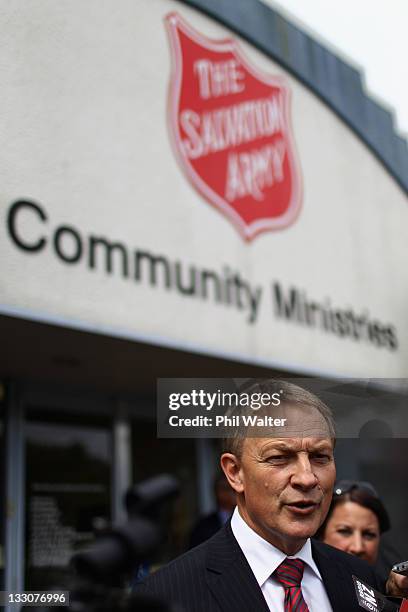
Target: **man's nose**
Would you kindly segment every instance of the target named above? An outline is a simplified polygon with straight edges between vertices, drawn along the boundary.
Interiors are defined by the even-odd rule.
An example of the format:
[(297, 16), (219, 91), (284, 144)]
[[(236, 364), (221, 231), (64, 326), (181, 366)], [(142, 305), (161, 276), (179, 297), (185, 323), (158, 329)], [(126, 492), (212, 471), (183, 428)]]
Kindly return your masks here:
[(301, 487), (307, 489), (312, 488), (317, 485), (318, 481), (317, 477), (313, 472), (311, 464), (308, 457), (302, 457), (296, 462), (296, 466), (291, 481), (293, 486)]
[(364, 543), (363, 539), (361, 535), (358, 531), (355, 531), (352, 536), (350, 541), (349, 546), (348, 552), (352, 554), (357, 556), (361, 555), (364, 551)]

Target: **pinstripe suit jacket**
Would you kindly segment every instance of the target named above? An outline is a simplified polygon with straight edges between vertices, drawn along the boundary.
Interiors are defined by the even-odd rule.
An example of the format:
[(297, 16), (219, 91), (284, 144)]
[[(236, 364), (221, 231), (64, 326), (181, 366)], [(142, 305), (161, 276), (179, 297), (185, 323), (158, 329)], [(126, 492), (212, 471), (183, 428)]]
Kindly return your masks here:
[[(151, 595), (173, 605), (178, 612), (270, 612), (266, 602), (249, 565), (234, 536), (229, 522), (208, 541), (183, 555), (156, 572), (137, 586), (136, 593)], [(312, 540), (312, 553), (321, 575), (334, 612), (361, 612), (361, 608), (358, 604), (352, 579), (352, 573), (379, 591), (383, 591), (383, 585), (379, 583), (375, 574), (368, 564), (353, 556), (337, 550), (320, 542)]]

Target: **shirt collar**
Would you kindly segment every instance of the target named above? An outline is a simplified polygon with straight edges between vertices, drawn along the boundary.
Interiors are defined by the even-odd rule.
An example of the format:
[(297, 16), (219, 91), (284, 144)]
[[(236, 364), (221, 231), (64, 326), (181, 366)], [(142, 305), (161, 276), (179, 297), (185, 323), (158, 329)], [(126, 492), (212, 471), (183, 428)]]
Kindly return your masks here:
[[(261, 537), (244, 521), (239, 513), (238, 508), (235, 508), (231, 521), (231, 527), (234, 535), (251, 568), (260, 588), (287, 556), (287, 555)], [(311, 569), (321, 581), (322, 579), (320, 573), (312, 556), (311, 542), (309, 537), (304, 545), (296, 554), (288, 558), (297, 558), (303, 560), (307, 567)]]

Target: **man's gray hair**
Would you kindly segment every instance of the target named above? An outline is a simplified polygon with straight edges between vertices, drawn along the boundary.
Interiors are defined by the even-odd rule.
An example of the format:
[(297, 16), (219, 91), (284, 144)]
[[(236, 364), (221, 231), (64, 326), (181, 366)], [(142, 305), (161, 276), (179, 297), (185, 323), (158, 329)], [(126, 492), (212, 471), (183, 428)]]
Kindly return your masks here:
[[(276, 379), (251, 379), (239, 388), (239, 393), (251, 396), (255, 394), (268, 394), (271, 399), (274, 394), (278, 394), (280, 398), (280, 406), (298, 406), (302, 408), (317, 410), (323, 418), (327, 426), (328, 436), (334, 441), (336, 436), (334, 419), (331, 409), (318, 397), (310, 391), (297, 385), (287, 381)], [(243, 419), (239, 418), (238, 424), (228, 428), (228, 432), (222, 440), (222, 452), (228, 452), (240, 457), (242, 453), (242, 449), (244, 440), (248, 436), (249, 427), (243, 423)], [(242, 405), (240, 404), (229, 408), (225, 414), (226, 417), (253, 415), (253, 408), (247, 404)], [(259, 415), (267, 413), (271, 406), (265, 406), (259, 410)]]

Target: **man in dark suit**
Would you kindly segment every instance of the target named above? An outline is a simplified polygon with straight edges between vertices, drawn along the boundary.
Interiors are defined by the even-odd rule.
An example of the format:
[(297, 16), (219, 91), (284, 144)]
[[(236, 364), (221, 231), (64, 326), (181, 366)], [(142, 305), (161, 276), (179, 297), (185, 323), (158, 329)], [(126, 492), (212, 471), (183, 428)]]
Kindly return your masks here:
[(228, 520), (231, 516), (236, 504), (235, 493), (226, 479), (224, 473), (220, 472), (216, 477), (214, 481), (214, 495), (216, 503), (216, 510), (200, 518), (194, 526), (190, 535), (189, 548), (193, 548), (207, 540), (217, 532)]
[(330, 504), (335, 477), (335, 468), (333, 456), (334, 426), (330, 410), (314, 395), (299, 387), (283, 381), (256, 382), (246, 390), (247, 394), (263, 393), (271, 396), (278, 391), (281, 395), (281, 406), (258, 410), (258, 416), (272, 414), (286, 423), (279, 431), (259, 432), (244, 425), (242, 417), (251, 413), (251, 407), (235, 407), (233, 414), (242, 418), (224, 441), (221, 465), (229, 483), (236, 493), (237, 507), (230, 521), (212, 538), (157, 572), (140, 585), (138, 591), (153, 595), (187, 612), (308, 612), (357, 612), (361, 609), (357, 600), (352, 574), (379, 591), (383, 588), (369, 565), (357, 558), (310, 539), (323, 521)]

